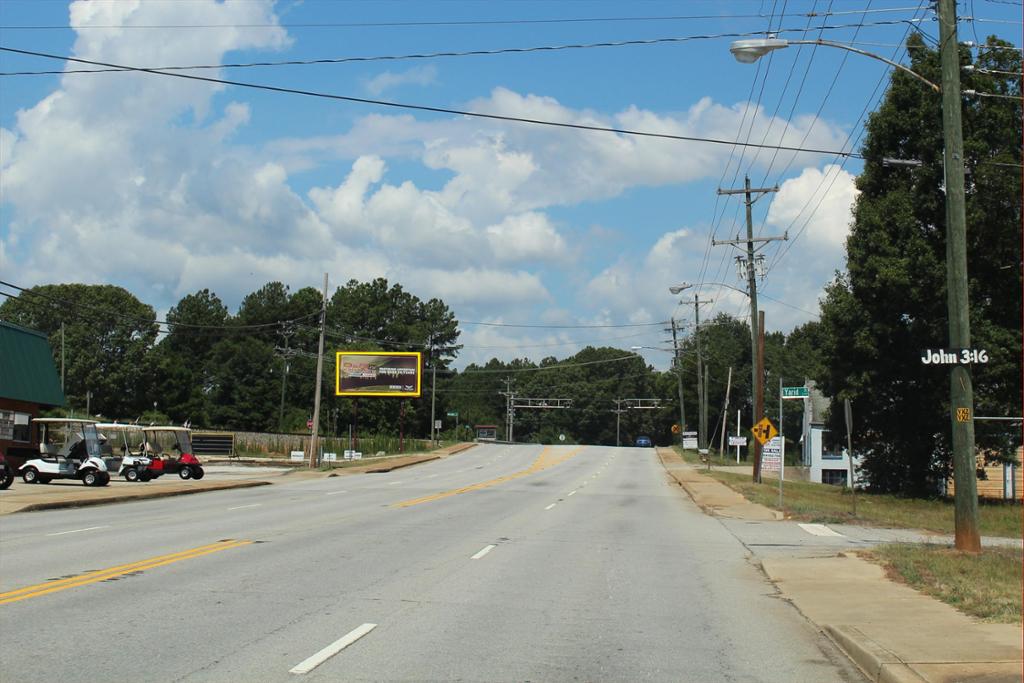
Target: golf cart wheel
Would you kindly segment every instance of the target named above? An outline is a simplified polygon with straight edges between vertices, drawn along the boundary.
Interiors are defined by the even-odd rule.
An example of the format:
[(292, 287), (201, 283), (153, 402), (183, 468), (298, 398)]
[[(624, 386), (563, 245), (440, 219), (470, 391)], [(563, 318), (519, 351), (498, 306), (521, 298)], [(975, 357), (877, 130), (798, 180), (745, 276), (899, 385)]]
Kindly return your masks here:
[(139, 471), (135, 468), (129, 468), (124, 471), (124, 477), (126, 481), (131, 482), (135, 482), (140, 480), (140, 475)]
[(22, 474), (23, 480), (26, 484), (30, 484), (39, 483), (40, 478), (37, 470), (33, 467), (29, 467), (24, 470)]
[(82, 480), (84, 485), (89, 486), (97, 486), (100, 479), (99, 474), (96, 470), (90, 470), (82, 475)]
[(0, 476), (0, 490), (6, 489), (10, 487), (14, 479), (14, 474), (12, 470), (8, 469), (4, 469), (3, 473)]
[(178, 471), (179, 477), (183, 480), (187, 480), (192, 478), (192, 469), (188, 466), (184, 466)]
[(108, 472), (99, 472), (99, 474), (97, 486), (107, 486), (109, 483), (111, 478)]
[(143, 470), (139, 472), (139, 481), (144, 482), (148, 482), (153, 478), (151, 474), (148, 470)]
[(205, 476), (205, 472), (203, 468), (199, 467), (195, 467), (192, 475), (194, 479), (199, 480)]

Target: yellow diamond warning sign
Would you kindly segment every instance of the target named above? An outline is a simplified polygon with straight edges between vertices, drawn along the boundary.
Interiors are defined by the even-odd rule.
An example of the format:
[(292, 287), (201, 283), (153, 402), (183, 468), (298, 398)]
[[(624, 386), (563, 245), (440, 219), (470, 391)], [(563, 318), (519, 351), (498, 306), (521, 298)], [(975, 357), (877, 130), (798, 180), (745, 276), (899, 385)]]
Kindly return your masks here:
[(755, 425), (751, 430), (752, 434), (758, 441), (762, 445), (776, 436), (778, 433), (777, 429), (769, 419), (765, 417)]

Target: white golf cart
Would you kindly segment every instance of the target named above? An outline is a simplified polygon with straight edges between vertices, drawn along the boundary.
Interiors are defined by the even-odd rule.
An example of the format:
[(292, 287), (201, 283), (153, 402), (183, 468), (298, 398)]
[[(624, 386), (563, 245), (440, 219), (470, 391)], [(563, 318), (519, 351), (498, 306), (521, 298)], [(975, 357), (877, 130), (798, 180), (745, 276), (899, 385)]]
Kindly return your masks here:
[(78, 479), (88, 486), (106, 486), (110, 479), (106, 464), (103, 459), (95, 421), (91, 420), (70, 418), (37, 418), (33, 422), (38, 425), (40, 441), (39, 447), (40, 457), (26, 462), (19, 470), (25, 484), (47, 483), (53, 479)]
[(151, 467), (155, 477), (165, 473), (177, 473), (181, 479), (202, 479), (205, 473), (201, 464), (192, 453), (191, 432), (187, 427), (173, 426), (157, 426), (151, 425), (142, 427), (145, 435), (144, 454), (154, 459)]
[(110, 423), (101, 423), (96, 425), (100, 440), (103, 457), (109, 472), (122, 476), (129, 482), (147, 482), (153, 477), (150, 467), (152, 459), (142, 454), (145, 439), (142, 426), (132, 424)]

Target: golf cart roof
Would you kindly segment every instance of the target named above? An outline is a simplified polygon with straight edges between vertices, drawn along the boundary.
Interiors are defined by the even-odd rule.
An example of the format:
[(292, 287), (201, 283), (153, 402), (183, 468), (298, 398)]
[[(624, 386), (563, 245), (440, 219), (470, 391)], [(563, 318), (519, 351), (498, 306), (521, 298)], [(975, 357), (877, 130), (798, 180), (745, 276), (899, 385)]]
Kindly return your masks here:
[(132, 423), (99, 423), (95, 426), (100, 430), (115, 431), (140, 431), (144, 428), (140, 425)]
[(96, 420), (77, 418), (35, 418), (32, 422), (47, 424), (96, 424)]
[(180, 426), (170, 426), (150, 425), (144, 427), (144, 430), (149, 431), (164, 431), (187, 432), (192, 431), (188, 428)]

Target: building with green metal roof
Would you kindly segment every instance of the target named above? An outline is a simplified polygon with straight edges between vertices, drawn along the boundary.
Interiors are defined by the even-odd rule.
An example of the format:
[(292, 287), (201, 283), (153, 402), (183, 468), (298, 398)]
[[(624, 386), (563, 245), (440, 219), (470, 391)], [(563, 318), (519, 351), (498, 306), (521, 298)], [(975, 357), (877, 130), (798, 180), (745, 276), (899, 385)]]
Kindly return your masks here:
[(43, 333), (0, 320), (0, 453), (4, 454), (12, 466), (18, 467), (24, 459), (35, 454), (38, 438), (32, 422), (43, 409), (64, 405), (65, 398), (49, 341)]

